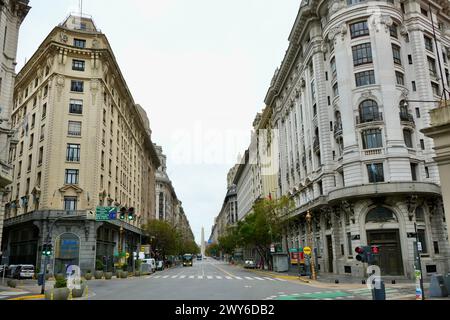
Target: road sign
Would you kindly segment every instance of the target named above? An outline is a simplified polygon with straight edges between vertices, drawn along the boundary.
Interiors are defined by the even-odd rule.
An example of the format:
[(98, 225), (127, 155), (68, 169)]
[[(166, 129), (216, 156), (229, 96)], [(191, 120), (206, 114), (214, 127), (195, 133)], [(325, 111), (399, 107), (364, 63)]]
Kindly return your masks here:
[(97, 207), (96, 210), (96, 221), (105, 221), (116, 220), (117, 218), (117, 208), (113, 207)]
[(131, 256), (130, 255), (127, 251), (126, 255), (126, 259), (127, 259)]
[(270, 252), (273, 253), (277, 252), (276, 251), (275, 248), (275, 246), (273, 243), (270, 248)]
[(311, 251), (312, 251), (310, 247), (305, 247), (303, 250), (303, 252), (307, 255), (311, 255)]

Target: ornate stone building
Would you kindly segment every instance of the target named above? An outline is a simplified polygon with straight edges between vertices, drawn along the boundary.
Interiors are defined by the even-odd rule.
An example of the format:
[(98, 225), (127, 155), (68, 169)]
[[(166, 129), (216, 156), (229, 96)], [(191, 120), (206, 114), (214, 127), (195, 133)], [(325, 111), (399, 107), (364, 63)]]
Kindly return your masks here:
[[(8, 155), (10, 140), (12, 135), (10, 119), (13, 107), (13, 99), (16, 59), (19, 31), (20, 26), (27, 15), (30, 9), (28, 0), (11, 0), (7, 1), (1, 1), (0, 6), (0, 42), (2, 53), (0, 57), (0, 257), (2, 257), (2, 236), (4, 213), (4, 200), (8, 197), (8, 192), (5, 192), (5, 187), (12, 182), (12, 168), (8, 162)], [(2, 264), (2, 259), (0, 259), (0, 264)]]
[[(39, 265), (41, 260), (41, 244), (49, 231), (54, 249), (50, 269), (61, 273), (68, 264), (79, 264), (82, 270), (93, 269), (96, 259), (103, 259), (110, 268), (124, 252), (133, 252), (142, 240), (140, 226), (155, 215), (155, 172), (160, 163), (152, 142), (148, 119), (143, 109), (135, 103), (120, 70), (106, 36), (98, 30), (91, 17), (71, 15), (61, 24), (53, 29), (18, 75), (14, 92), (14, 106), (12, 112), (12, 126), (15, 133), (14, 141), (9, 150), (9, 163), (13, 168), (13, 182), (8, 188), (3, 249), (9, 258), (9, 264), (24, 263)], [(96, 209), (105, 207), (134, 208), (136, 215), (134, 220), (96, 222)]]
[[(276, 71), (265, 99), (266, 107), (257, 117), (253, 127), (273, 131), (255, 135), (258, 142), (256, 164), (247, 165), (250, 154), (236, 175), (236, 179), (242, 179), (242, 187), (237, 183), (239, 218), (244, 218), (249, 206), (242, 208), (239, 199), (248, 199), (248, 192), (262, 190), (262, 194), (275, 191), (277, 197), (290, 196), (295, 202), (296, 206), (289, 218), (290, 227), (283, 248), (313, 247), (316, 264), (320, 271), (364, 277), (364, 266), (355, 259), (355, 247), (363, 245), (380, 245), (380, 254), (378, 263), (384, 276), (413, 277), (418, 240), (422, 246), (421, 257), (425, 278), (436, 272), (445, 274), (449, 269), (450, 250), (443, 209), (438, 168), (434, 158), (433, 141), (419, 131), (430, 126), (430, 110), (440, 101), (442, 90), (439, 62), (442, 66), (443, 83), (448, 91), (450, 80), (450, 5), (449, 1), (391, 0), (332, 0), (311, 0), (302, 2), (289, 39), (289, 45), (282, 64)], [(270, 164), (278, 164), (276, 188), (270, 185), (273, 178), (262, 172), (260, 157), (264, 149), (271, 151), (266, 153)], [(312, 214), (312, 244), (309, 240), (309, 227), (305, 218), (308, 211)], [(251, 165), (261, 171), (259, 180), (251, 176)], [(432, 17), (436, 27), (437, 44), (433, 41)], [(254, 187), (255, 183), (267, 184), (265, 188)], [(262, 118), (267, 120), (265, 126), (258, 125)]]

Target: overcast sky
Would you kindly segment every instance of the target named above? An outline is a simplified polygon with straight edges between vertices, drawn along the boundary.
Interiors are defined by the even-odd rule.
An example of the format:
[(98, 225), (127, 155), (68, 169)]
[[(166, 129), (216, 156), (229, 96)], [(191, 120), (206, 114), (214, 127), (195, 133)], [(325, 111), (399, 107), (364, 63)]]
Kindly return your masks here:
[[(299, 8), (301, 0), (84, 0), (83, 12), (92, 15), (97, 26), (108, 38), (135, 101), (143, 106), (149, 116), (153, 142), (162, 145), (168, 159), (168, 172), (184, 208), (198, 243), (200, 243), (201, 227), (205, 226), (205, 239), (209, 237), (214, 220), (221, 208), (226, 191), (226, 174), (249, 144), (251, 127), (255, 116), (264, 106), (264, 99), (275, 69), (280, 65), (288, 45), (287, 40)], [(71, 12), (78, 11), (79, 0), (30, 0), (32, 8), (21, 28), (18, 52), (18, 71), (31, 56), (51, 30)]]

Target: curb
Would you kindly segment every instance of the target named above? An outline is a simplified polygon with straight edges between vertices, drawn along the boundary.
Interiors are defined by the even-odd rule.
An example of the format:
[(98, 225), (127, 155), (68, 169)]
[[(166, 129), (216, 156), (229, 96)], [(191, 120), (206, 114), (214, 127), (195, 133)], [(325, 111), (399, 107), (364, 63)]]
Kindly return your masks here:
[(15, 297), (17, 298), (6, 299), (9, 301), (13, 301), (30, 300), (37, 300), (45, 298), (45, 295), (29, 295), (31, 296)]

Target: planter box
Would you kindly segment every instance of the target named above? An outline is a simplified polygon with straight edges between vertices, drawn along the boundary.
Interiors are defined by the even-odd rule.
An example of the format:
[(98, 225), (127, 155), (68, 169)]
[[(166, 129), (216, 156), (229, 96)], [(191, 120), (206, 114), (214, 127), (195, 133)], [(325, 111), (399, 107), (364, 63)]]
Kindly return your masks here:
[(111, 272), (106, 272), (105, 275), (104, 274), (106, 280), (111, 280), (113, 275), (113, 273)]
[(83, 283), (81, 283), (81, 288), (79, 289), (72, 289), (72, 297), (75, 298), (81, 298), (83, 295), (85, 291), (86, 287), (86, 283), (81, 282)]
[(59, 301), (64, 300), (68, 300), (70, 294), (70, 290), (67, 288), (60, 288), (56, 289), (53, 289), (45, 291), (45, 299), (48, 300), (55, 300)]
[(122, 271), (120, 275), (121, 278), (124, 279), (128, 277), (128, 272), (126, 271)]
[(138, 271), (135, 271), (134, 274), (135, 277), (140, 277), (141, 275), (142, 274)]
[(95, 271), (94, 276), (96, 280), (99, 280), (103, 278), (103, 271)]
[(92, 279), (92, 274), (90, 273), (86, 273), (85, 275), (85, 279), (88, 280), (88, 281)]
[(118, 280), (121, 276), (121, 273), (124, 271), (121, 270), (116, 270), (116, 271), (115, 275)]

